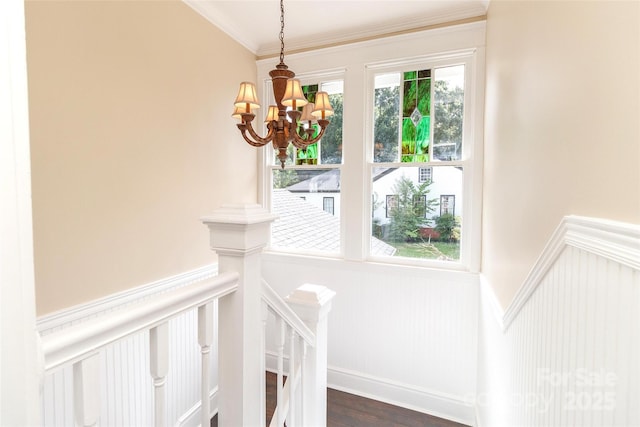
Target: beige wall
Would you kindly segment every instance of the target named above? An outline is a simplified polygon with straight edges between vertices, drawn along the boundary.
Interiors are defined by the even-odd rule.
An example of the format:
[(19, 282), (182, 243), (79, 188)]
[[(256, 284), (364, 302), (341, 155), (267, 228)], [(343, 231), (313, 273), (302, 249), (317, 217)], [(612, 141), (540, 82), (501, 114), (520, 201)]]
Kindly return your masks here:
[(26, 1), (26, 16), (33, 187), (33, 200), (37, 309), (40, 315), (212, 263), (214, 255), (208, 248), (208, 233), (198, 219), (225, 202), (256, 202), (256, 151), (241, 140), (230, 114), (239, 81), (255, 79), (255, 57), (178, 0), (165, 1)]
[(485, 136), (485, 160), (482, 269), (492, 283), (503, 306), (507, 305), (523, 282), (551, 234), (564, 215), (574, 214), (640, 223), (640, 94), (639, 43), (640, 2), (522, 2), (497, 0), (490, 3), (487, 21), (487, 70)]

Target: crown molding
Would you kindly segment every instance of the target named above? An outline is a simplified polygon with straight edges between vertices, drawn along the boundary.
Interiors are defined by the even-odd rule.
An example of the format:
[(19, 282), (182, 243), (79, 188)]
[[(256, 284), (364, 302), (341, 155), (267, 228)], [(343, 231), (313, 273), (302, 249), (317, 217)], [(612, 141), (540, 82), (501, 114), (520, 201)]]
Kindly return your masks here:
[(215, 7), (214, 2), (210, 1), (194, 0), (181, 0), (186, 4), (212, 24), (218, 28), (237, 42), (257, 56), (259, 45), (251, 40), (251, 37), (246, 36), (248, 33), (241, 28), (236, 28), (231, 24), (235, 21)]
[[(467, 20), (486, 20), (486, 9), (479, 7), (467, 8), (452, 11), (445, 14), (426, 16), (413, 19), (407, 19), (385, 22), (383, 29), (380, 25), (370, 25), (332, 33), (315, 34), (307, 37), (289, 37), (286, 42), (286, 53), (294, 53), (328, 47), (387, 37), (400, 34), (416, 32), (445, 26), (456, 25)], [(274, 40), (259, 46), (256, 53), (259, 59), (274, 57), (280, 53), (280, 45), (278, 41)]]
[[(287, 36), (286, 45), (286, 53), (290, 53), (386, 37), (404, 33), (420, 31), (434, 27), (454, 25), (463, 20), (472, 19), (485, 19), (489, 1), (461, 3), (451, 7), (445, 12), (418, 15), (414, 18), (397, 18), (359, 26), (355, 21), (353, 27), (296, 37)], [(191, 0), (181, 0), (188, 6), (241, 45), (260, 58), (266, 58), (277, 56), (280, 51), (280, 43), (276, 36), (268, 40), (256, 40), (245, 27), (238, 27), (236, 19), (221, 8), (217, 7), (215, 1)]]

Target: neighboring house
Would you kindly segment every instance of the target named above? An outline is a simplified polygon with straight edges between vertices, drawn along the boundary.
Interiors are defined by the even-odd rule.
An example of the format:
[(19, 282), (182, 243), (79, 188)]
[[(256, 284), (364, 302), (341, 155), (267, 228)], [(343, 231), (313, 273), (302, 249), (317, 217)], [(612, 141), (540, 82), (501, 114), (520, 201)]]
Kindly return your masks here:
[(340, 171), (334, 169), (287, 187), (288, 191), (297, 195), (313, 205), (317, 206), (324, 211), (333, 215), (339, 216), (340, 208)]
[[(435, 210), (426, 216), (431, 219), (446, 213), (457, 215), (461, 214), (462, 198), (462, 183), (463, 177), (462, 170), (454, 167), (439, 167), (391, 168), (383, 167), (373, 168), (374, 197), (375, 209), (372, 217), (381, 225), (389, 224), (389, 211), (395, 195), (393, 188), (398, 179), (404, 176), (412, 180), (417, 187), (425, 182), (429, 182), (427, 198), (436, 200)], [(288, 191), (295, 194), (315, 206), (331, 214), (338, 215), (340, 211), (340, 176), (338, 170), (332, 170), (321, 174), (287, 187)]]
[(428, 218), (434, 218), (446, 213), (457, 215), (461, 214), (462, 198), (462, 185), (463, 175), (460, 169), (453, 167), (417, 167), (413, 168), (400, 168), (396, 169), (378, 168), (374, 172), (374, 186), (373, 190), (376, 206), (373, 216), (381, 225), (389, 224), (389, 211), (395, 195), (393, 189), (397, 180), (404, 176), (412, 180), (417, 187), (424, 182), (432, 182), (428, 187), (427, 199), (435, 199), (437, 204), (434, 211), (426, 214)]
[[(274, 189), (272, 195), (272, 212), (280, 217), (272, 224), (272, 235), (271, 246), (275, 248), (284, 247), (290, 250), (300, 249), (320, 251), (340, 252), (340, 222), (339, 218), (324, 211), (318, 206), (285, 189)], [(393, 256), (396, 251), (395, 248), (372, 236), (371, 241), (371, 249), (373, 255)]]

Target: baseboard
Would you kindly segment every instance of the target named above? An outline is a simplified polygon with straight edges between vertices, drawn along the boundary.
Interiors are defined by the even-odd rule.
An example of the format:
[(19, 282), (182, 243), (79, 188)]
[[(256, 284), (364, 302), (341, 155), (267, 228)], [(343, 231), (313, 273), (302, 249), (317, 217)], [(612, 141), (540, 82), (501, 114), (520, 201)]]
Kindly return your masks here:
[[(276, 373), (277, 371), (277, 353), (270, 351), (266, 351), (265, 356), (265, 367), (266, 371)], [(284, 356), (283, 361), (283, 369), (286, 376), (289, 370), (289, 360), (288, 356)]]
[[(388, 379), (373, 376), (359, 372), (328, 366), (328, 387), (338, 390), (420, 412), (468, 425), (475, 425), (475, 410), (473, 399), (465, 400), (464, 398), (393, 381)], [(272, 372), (277, 372), (277, 353), (266, 351), (266, 370)], [(289, 361), (285, 355), (283, 362), (285, 375), (287, 374)]]
[(467, 425), (473, 425), (475, 417), (473, 399), (466, 400), (464, 397), (454, 396), (443, 393), (393, 381), (388, 379), (373, 376), (359, 372), (347, 370), (335, 367), (328, 367), (328, 384), (331, 388), (413, 410)]
[[(200, 421), (201, 415), (201, 402), (199, 401), (191, 408), (177, 420), (176, 426), (181, 427), (201, 427)], [(210, 409), (209, 420), (218, 412), (218, 387), (216, 386), (210, 393), (209, 397), (210, 403)], [(205, 427), (209, 427), (208, 425)]]

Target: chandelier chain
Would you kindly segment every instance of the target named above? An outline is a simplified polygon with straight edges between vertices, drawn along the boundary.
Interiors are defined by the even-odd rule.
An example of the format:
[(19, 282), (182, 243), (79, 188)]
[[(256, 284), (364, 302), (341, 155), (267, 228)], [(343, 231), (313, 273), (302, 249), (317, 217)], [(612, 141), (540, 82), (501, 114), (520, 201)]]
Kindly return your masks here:
[(280, 55), (280, 64), (284, 63), (284, 23), (285, 25), (284, 16), (284, 0), (280, 0), (280, 20), (281, 26), (279, 36), (281, 46)]

